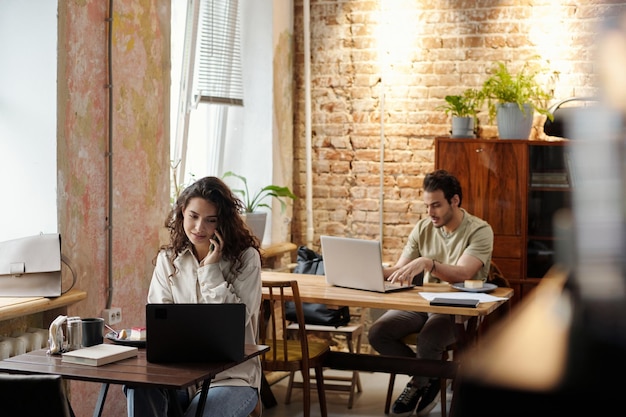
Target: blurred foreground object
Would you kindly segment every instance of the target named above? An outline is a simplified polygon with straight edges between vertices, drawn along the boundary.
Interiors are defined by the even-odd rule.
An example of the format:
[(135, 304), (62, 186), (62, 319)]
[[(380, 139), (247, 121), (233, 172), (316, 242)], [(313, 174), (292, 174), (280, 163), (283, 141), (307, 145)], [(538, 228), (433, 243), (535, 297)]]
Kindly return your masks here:
[(471, 365), (462, 370), (453, 404), (456, 416), (496, 416), (559, 415), (591, 408), (596, 415), (609, 410), (614, 404), (611, 399), (620, 398), (623, 392), (622, 385), (614, 382), (626, 369), (626, 138), (624, 131), (626, 103), (626, 16), (604, 21), (596, 49), (600, 103), (584, 110), (584, 118), (577, 108), (570, 111), (564, 124), (565, 136), (572, 140), (569, 146), (575, 186), (572, 213), (559, 213), (556, 235), (564, 236), (559, 246), (561, 264), (549, 272), (533, 295), (513, 312), (511, 318), (487, 335), (474, 354)]

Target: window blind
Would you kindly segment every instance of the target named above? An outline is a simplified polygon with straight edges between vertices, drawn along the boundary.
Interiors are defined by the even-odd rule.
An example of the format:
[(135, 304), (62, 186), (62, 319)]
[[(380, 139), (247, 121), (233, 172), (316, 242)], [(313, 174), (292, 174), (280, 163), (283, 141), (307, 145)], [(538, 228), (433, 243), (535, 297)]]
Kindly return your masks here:
[(193, 92), (195, 102), (212, 103), (243, 106), (243, 91), (240, 36), (239, 9), (237, 0), (202, 0), (200, 4), (199, 36), (196, 71)]

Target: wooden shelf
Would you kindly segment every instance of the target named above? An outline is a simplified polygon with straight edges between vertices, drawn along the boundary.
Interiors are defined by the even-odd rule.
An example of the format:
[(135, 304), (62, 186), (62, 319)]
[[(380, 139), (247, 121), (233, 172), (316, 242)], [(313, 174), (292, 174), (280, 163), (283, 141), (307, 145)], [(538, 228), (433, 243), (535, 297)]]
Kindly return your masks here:
[(65, 294), (55, 298), (35, 297), (0, 297), (0, 321), (7, 320), (28, 315), (64, 307), (86, 299), (88, 293), (76, 289), (72, 289)]
[(265, 246), (261, 248), (262, 255), (266, 258), (270, 258), (278, 256), (289, 252), (294, 251), (298, 248), (294, 243), (288, 242), (279, 242), (281, 243), (276, 243)]
[(297, 245), (293, 243), (289, 242), (280, 242), (265, 246), (261, 248), (261, 253), (263, 257), (263, 266), (272, 270), (283, 270), (288, 269), (288, 265), (282, 265), (281, 260), (282, 256), (286, 254), (294, 251), (297, 249)]

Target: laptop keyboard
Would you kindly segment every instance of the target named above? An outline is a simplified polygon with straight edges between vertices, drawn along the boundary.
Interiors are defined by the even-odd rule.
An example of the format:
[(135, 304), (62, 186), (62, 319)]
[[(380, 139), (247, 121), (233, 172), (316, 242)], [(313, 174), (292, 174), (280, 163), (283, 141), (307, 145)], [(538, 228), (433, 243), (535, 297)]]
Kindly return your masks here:
[(403, 285), (396, 283), (395, 284), (389, 283), (386, 282), (384, 286), (385, 290), (395, 289), (398, 288), (402, 287), (406, 287), (408, 285)]

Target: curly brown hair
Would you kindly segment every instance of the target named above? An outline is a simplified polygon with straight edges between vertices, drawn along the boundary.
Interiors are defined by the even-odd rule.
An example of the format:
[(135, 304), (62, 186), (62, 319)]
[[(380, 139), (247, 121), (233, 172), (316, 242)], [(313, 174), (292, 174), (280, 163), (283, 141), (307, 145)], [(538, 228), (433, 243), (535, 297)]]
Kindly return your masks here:
[(165, 222), (166, 227), (170, 233), (170, 243), (160, 247), (159, 251), (166, 250), (170, 252), (170, 261), (174, 267), (174, 261), (184, 249), (188, 248), (191, 244), (184, 230), (183, 223), (183, 212), (192, 198), (200, 197), (213, 204), (217, 207), (217, 220), (220, 233), (223, 239), (221, 246), (222, 258), (231, 262), (231, 273), (236, 274), (243, 268), (242, 255), (247, 248), (252, 247), (260, 254), (260, 242), (247, 226), (240, 214), (244, 211), (243, 203), (220, 178), (208, 176), (198, 180), (183, 190), (177, 199)]

